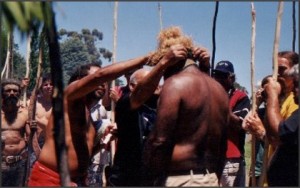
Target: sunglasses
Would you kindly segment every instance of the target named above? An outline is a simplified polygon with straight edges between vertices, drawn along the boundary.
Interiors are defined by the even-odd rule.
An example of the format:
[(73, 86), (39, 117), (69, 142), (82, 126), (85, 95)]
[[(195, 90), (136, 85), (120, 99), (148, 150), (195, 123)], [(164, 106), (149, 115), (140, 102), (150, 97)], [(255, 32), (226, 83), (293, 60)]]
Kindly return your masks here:
[(227, 73), (218, 72), (214, 72), (213, 75), (214, 77), (218, 78), (222, 78), (223, 79), (228, 78), (229, 74)]

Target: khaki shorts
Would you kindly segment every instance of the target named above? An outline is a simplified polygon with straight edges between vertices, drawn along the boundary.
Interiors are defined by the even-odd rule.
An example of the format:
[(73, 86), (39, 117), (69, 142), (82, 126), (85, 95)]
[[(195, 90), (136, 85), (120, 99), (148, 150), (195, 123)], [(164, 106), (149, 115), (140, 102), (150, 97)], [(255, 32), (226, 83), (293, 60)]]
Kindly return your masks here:
[(183, 175), (169, 176), (167, 177), (165, 185), (167, 187), (176, 187), (180, 186), (181, 187), (198, 186), (211, 187), (209, 186), (217, 187), (219, 186), (218, 179), (216, 173), (209, 173), (208, 170), (206, 174), (194, 174), (192, 169), (190, 172), (191, 173), (187, 175)]

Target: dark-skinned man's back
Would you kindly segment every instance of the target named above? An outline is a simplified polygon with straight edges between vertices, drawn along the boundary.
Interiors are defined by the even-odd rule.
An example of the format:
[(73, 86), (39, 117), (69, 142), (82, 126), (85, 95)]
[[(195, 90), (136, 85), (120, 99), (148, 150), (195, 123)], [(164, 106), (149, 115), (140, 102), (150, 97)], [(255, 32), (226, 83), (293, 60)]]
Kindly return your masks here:
[(145, 160), (146, 170), (150, 181), (156, 181), (155, 185), (173, 186), (168, 183), (167, 177), (195, 174), (215, 174), (215, 184), (205, 184), (217, 186), (223, 169), (226, 149), (226, 127), (229, 115), (228, 100), (225, 92), (221, 85), (207, 75), (199, 70), (195, 63), (185, 67), (179, 72), (171, 76), (165, 81), (159, 98), (157, 122), (145, 148)]

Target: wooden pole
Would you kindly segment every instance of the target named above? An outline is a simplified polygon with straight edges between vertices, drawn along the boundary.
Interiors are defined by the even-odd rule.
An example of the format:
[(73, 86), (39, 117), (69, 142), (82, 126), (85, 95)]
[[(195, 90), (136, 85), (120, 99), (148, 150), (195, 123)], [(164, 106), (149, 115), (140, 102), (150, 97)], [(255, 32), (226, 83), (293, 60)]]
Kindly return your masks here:
[(281, 19), (283, 12), (283, 1), (280, 1), (278, 6), (278, 10), (276, 24), (275, 36), (273, 50), (273, 72), (272, 77), (276, 80), (277, 80), (278, 72), (278, 55), (279, 43), (280, 35), (281, 23)]
[(8, 68), (7, 75), (8, 78), (12, 78), (13, 76), (13, 53), (14, 37), (13, 32), (10, 32), (9, 48), (10, 53), (9, 54)]
[[(30, 72), (30, 63), (31, 47), (31, 37), (30, 33), (28, 33), (27, 38), (27, 46), (26, 61), (26, 69), (25, 78), (29, 78)], [(23, 90), (24, 94), (23, 92), (23, 105), (26, 106), (27, 106), (26, 99), (27, 101), (27, 86), (25, 86)]]
[(163, 28), (162, 17), (162, 9), (159, 1), (158, 4), (158, 8), (159, 16), (160, 26), (160, 30), (164, 29)]
[(217, 14), (218, 14), (219, 1), (216, 1), (215, 10), (213, 22), (212, 35), (212, 44), (213, 42), (212, 46), (213, 50), (212, 48), (212, 59), (211, 70), (210, 75), (212, 76), (214, 68), (215, 55), (216, 47), (216, 41), (215, 37), (216, 27)]
[[(28, 120), (31, 122), (35, 120), (36, 109), (36, 105), (38, 90), (40, 87), (42, 83), (41, 76), (42, 69), (43, 51), (43, 44), (42, 37), (40, 37), (39, 57), (39, 58), (37, 70), (36, 81), (35, 86), (30, 97), (30, 102), (28, 108)], [(29, 154), (28, 156), (30, 156), (32, 151), (34, 151), (32, 146), (33, 138), (35, 135), (37, 129), (35, 128), (37, 127), (30, 127), (30, 132), (28, 144), (28, 148)], [(29, 157), (27, 162), (26, 177), (26, 185), (27, 185), (29, 178), (28, 178), (30, 174), (31, 170), (30, 169), (30, 159)], [(39, 155), (40, 154), (37, 154), (37, 158)]]
[(13, 38), (12, 40), (13, 35), (12, 34), (12, 30), (9, 30), (8, 34), (7, 35), (7, 51), (5, 64), (1, 74), (1, 78), (9, 78), (9, 74), (11, 66), (10, 65), (12, 60), (12, 56), (13, 50), (12, 52), (13, 46), (12, 48), (13, 41), (12, 43)]
[[(256, 29), (256, 14), (253, 1), (252, 3), (251, 1), (251, 6), (252, 24), (252, 29), (251, 48), (251, 84), (252, 102), (252, 110), (253, 114), (255, 112), (257, 107), (256, 106), (255, 87), (254, 70), (255, 72), (255, 47)], [(255, 169), (256, 154), (255, 150), (256, 140), (255, 135), (252, 134), (251, 145), (251, 183), (252, 187), (256, 186)]]
[(292, 48), (295, 53), (296, 36), (296, 20), (295, 11), (296, 13), (295, 7), (295, 3), (297, 2), (293, 1), (293, 9), (292, 13), (293, 27), (293, 33)]
[[(114, 16), (113, 33), (113, 48), (112, 63), (115, 63), (116, 61), (117, 42), (117, 26), (118, 8), (118, 1), (115, 1), (114, 6)], [(111, 163), (113, 166), (115, 152), (116, 148), (115, 141), (111, 141), (111, 145), (110, 143), (111, 149)], [(111, 119), (112, 123), (115, 123), (115, 103), (112, 99), (111, 108)], [(112, 83), (111, 87), (115, 87), (115, 80), (113, 80)]]
[[(273, 50), (273, 72), (272, 76), (274, 80), (277, 80), (278, 74), (278, 52), (280, 35), (281, 23), (281, 19), (283, 12), (283, 1), (280, 1), (278, 5), (277, 18), (276, 22), (275, 35)], [(269, 149), (270, 145), (268, 140), (267, 137), (265, 137), (264, 152), (263, 166), (262, 173), (260, 179), (259, 185), (260, 187), (264, 186), (264, 183), (266, 179), (266, 176), (269, 158), (270, 152), (269, 154)]]

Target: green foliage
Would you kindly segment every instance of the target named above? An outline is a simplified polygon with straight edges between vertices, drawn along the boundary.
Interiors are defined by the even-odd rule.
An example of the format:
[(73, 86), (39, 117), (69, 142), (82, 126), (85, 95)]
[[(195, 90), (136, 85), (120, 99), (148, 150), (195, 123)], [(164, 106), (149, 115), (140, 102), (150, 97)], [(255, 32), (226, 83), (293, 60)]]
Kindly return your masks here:
[(32, 91), (36, 83), (36, 79), (38, 66), (39, 60), (39, 55), (40, 45), (44, 46), (43, 47), (42, 51), (43, 49), (42, 55), (43, 53), (42, 64), (42, 76), (43, 74), (43, 73), (47, 73), (51, 71), (50, 69), (49, 50), (48, 43), (46, 39), (43, 30), (40, 34), (38, 31), (34, 31), (31, 37), (31, 45), (30, 64), (30, 82), (28, 88), (29, 91)]
[(5, 29), (4, 25), (1, 25), (1, 65), (0, 63), (1, 67), (1, 69), (2, 71), (5, 63), (7, 48), (7, 37), (8, 33), (6, 27)]
[(19, 50), (18, 45), (15, 44), (14, 46), (13, 55), (13, 77), (16, 78), (20, 79), (24, 78), (25, 74), (26, 67), (26, 63), (25, 63), (26, 61), (23, 55), (20, 54), (18, 50)]
[(66, 85), (74, 68), (78, 66), (78, 65), (85, 64), (89, 63), (89, 58), (87, 49), (79, 38), (71, 38), (69, 39), (68, 39), (64, 42), (60, 44), (60, 46), (61, 52), (60, 50), (61, 55), (62, 69), (64, 70), (63, 74), (64, 84)]
[(84, 28), (81, 32), (72, 31), (68, 31), (65, 29), (60, 29), (58, 32), (61, 41), (60, 45), (61, 53), (61, 59), (64, 72), (63, 75), (65, 85), (66, 85), (73, 70), (73, 68), (78, 66), (78, 65), (90, 63), (98, 63), (101, 67), (102, 63), (101, 58), (107, 59), (111, 61), (112, 54), (108, 49), (102, 48), (97, 49), (97, 42), (102, 40), (103, 36), (102, 32), (98, 31), (97, 29), (93, 29), (92, 32), (88, 29)]
[(83, 28), (80, 33), (75, 31), (68, 31), (65, 29), (60, 29), (58, 33), (62, 42), (62, 43), (66, 40), (71, 38), (80, 40), (84, 45), (87, 49), (89, 62), (93, 62), (98, 63), (102, 65), (101, 57), (110, 61), (111, 61), (112, 53), (108, 50), (104, 48), (101, 48), (97, 49), (97, 42), (103, 40), (103, 33), (97, 30), (98, 29), (93, 29), (92, 32), (89, 29)]
[(31, 1), (3, 1), (5, 2), (0, 2), (2, 3), (2, 7), (4, 22), (8, 29), (12, 31), (14, 26), (18, 27), (19, 30), (23, 32), (22, 34), (28, 33), (30, 31), (35, 28), (41, 27), (40, 26), (41, 22), (47, 23), (45, 24), (50, 27), (51, 8), (51, 3), (49, 2)]

